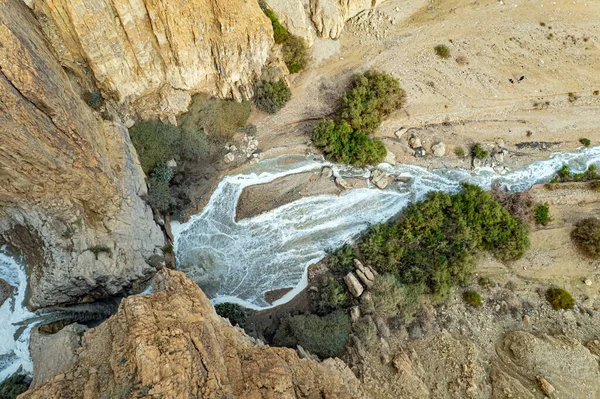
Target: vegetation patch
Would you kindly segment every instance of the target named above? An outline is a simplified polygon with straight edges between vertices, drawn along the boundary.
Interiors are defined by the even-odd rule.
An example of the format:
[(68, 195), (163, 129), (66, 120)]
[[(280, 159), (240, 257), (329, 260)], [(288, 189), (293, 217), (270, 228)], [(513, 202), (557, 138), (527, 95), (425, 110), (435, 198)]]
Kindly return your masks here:
[(350, 301), (345, 286), (333, 278), (330, 278), (320, 287), (317, 300), (313, 303), (313, 307), (316, 311), (316, 314), (325, 315), (346, 307), (350, 304)]
[(536, 207), (534, 211), (534, 218), (536, 223), (545, 226), (552, 220), (549, 215), (549, 207), (547, 203), (536, 206)]
[(561, 288), (551, 287), (546, 291), (545, 296), (547, 300), (550, 304), (555, 310), (568, 309), (573, 309), (575, 303), (574, 299), (570, 293)]
[(591, 141), (587, 138), (581, 138), (579, 141), (580, 143), (586, 147), (589, 147), (591, 145)]
[(24, 374), (20, 374), (18, 370), (17, 372), (0, 383), (0, 399), (16, 399), (18, 396), (26, 391), (31, 383), (30, 377)]
[(459, 158), (464, 158), (465, 156), (465, 151), (463, 147), (458, 146), (454, 148), (454, 154)]
[(462, 192), (452, 196), (443, 192), (431, 193), (425, 201), (408, 207), (398, 220), (373, 226), (358, 242), (358, 247), (366, 263), (381, 273), (394, 273), (398, 278), (399, 282), (405, 285), (421, 285), (439, 299), (446, 297), (451, 287), (468, 281), (475, 266), (475, 255), (478, 250), (486, 250), (492, 252), (500, 260), (507, 261), (520, 258), (529, 246), (529, 229), (524, 222), (513, 217), (487, 192), (476, 186), (465, 184)]
[(289, 37), (289, 32), (282, 26), (277, 17), (275, 13), (271, 10), (264, 8), (263, 11), (271, 21), (273, 29), (275, 43), (280, 44), (284, 43)]
[(534, 202), (529, 191), (510, 193), (507, 189), (496, 186), (495, 185), (490, 192), (495, 199), (514, 217), (529, 222), (534, 220)]
[(177, 152), (177, 145), (179, 141), (181, 132), (178, 127), (154, 121), (142, 122), (136, 124), (129, 129), (130, 136), (139, 158), (140, 163), (144, 172), (148, 176), (152, 170), (160, 164), (165, 164), (176, 156)]
[(576, 224), (576, 228), (571, 232), (571, 237), (575, 244), (586, 254), (594, 258), (600, 258), (600, 220), (594, 217), (590, 217), (582, 220)]
[[(554, 178), (550, 181), (550, 185), (557, 183), (575, 181), (573, 182), (590, 181), (595, 181), (600, 180), (600, 175), (598, 172), (597, 166), (593, 164), (588, 167), (588, 169), (584, 172), (576, 174), (572, 173), (569, 166), (565, 163), (557, 172)], [(548, 184), (546, 187), (550, 188)]]
[(434, 47), (435, 54), (439, 57), (443, 59), (447, 59), (451, 57), (450, 49), (445, 45), (441, 44)]
[(233, 326), (238, 325), (243, 328), (244, 328), (247, 316), (246, 311), (243, 307), (237, 304), (233, 303), (224, 303), (222, 304), (218, 304), (214, 306), (217, 314), (224, 318), (227, 318)]
[(304, 69), (308, 66), (310, 57), (309, 58), (308, 47), (304, 39), (294, 35), (290, 35), (288, 39), (283, 43), (282, 50), (283, 59), (290, 73), (297, 73)]
[(474, 158), (481, 160), (485, 159), (489, 154), (489, 152), (483, 149), (480, 143), (476, 143), (472, 146), (471, 151), (471, 153)]
[(342, 350), (348, 340), (351, 329), (351, 323), (349, 317), (342, 311), (338, 311), (321, 317), (316, 315), (305, 315), (289, 316), (282, 320), (274, 336), (273, 343), (277, 346), (283, 346), (291, 348), (295, 348), (299, 345), (305, 349), (321, 358), (325, 358), (337, 356)]
[(483, 304), (481, 296), (476, 292), (474, 291), (464, 291), (462, 297), (464, 302), (468, 305), (474, 308), (480, 308)]
[(262, 110), (271, 114), (274, 114), (284, 107), (287, 102), (291, 99), (291, 91), (284, 80), (280, 80), (276, 82), (260, 81), (255, 87), (255, 95), (254, 100), (257, 107)]
[(316, 146), (320, 148), (327, 157), (335, 162), (358, 166), (362, 166), (368, 164), (377, 164), (384, 161), (387, 151), (382, 141), (370, 139), (367, 135), (357, 130), (353, 130), (347, 121), (336, 122), (329, 120), (322, 120), (313, 131), (312, 136), (312, 140)]
[(345, 244), (337, 250), (329, 254), (326, 259), (327, 267), (332, 273), (338, 277), (343, 277), (348, 273), (354, 270), (354, 259), (356, 258), (356, 254), (354, 249), (351, 245)]

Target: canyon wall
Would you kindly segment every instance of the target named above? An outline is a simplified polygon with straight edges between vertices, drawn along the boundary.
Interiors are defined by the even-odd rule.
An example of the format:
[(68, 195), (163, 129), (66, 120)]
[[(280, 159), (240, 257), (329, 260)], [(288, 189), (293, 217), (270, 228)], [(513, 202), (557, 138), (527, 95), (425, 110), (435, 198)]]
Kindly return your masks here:
[(73, 364), (45, 382), (19, 397), (25, 399), (125, 397), (170, 398), (353, 398), (366, 397), (360, 391), (358, 380), (342, 361), (331, 358), (322, 363), (299, 358), (295, 351), (285, 348), (274, 348), (261, 345), (217, 315), (209, 301), (196, 284), (179, 272), (164, 269), (158, 273), (153, 281), (154, 294), (127, 298), (123, 300), (117, 313), (99, 326), (86, 332), (83, 338), (83, 346)]
[(148, 263), (164, 244), (162, 233), (153, 220), (152, 212), (140, 197), (146, 193), (144, 177), (129, 139), (127, 129), (120, 123), (102, 119), (82, 101), (80, 92), (56, 57), (31, 11), (19, 0), (0, 0), (0, 129), (2, 136), (0, 143), (0, 244), (8, 244), (29, 265), (29, 305), (34, 308), (90, 300), (134, 289), (137, 282), (151, 277), (157, 269)]

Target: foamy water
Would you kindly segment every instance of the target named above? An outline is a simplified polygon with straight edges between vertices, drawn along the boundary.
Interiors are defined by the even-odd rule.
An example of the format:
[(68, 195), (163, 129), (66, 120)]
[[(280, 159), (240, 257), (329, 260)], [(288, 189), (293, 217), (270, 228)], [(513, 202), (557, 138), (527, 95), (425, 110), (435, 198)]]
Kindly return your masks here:
[(397, 214), (410, 203), (421, 200), (431, 191), (457, 192), (464, 181), (488, 189), (494, 184), (500, 184), (512, 191), (523, 191), (538, 183), (549, 181), (563, 164), (568, 163), (574, 173), (584, 172), (590, 164), (600, 163), (600, 146), (567, 153), (554, 153), (547, 160), (538, 161), (509, 173), (499, 174), (486, 167), (475, 171), (458, 169), (428, 170), (419, 166), (382, 164), (377, 167), (391, 176), (410, 177), (409, 183), (394, 182), (386, 191), (373, 188), (350, 190), (341, 195), (323, 195), (303, 198), (252, 218), (235, 221), (236, 206), (242, 190), (248, 186), (270, 182), (280, 177), (303, 172), (318, 172), (325, 166), (333, 167), (336, 177), (362, 176), (367, 180), (369, 172), (331, 164), (321, 159), (286, 155), (263, 161), (239, 174), (225, 177), (220, 183), (202, 212), (183, 224), (174, 224), (175, 248), (179, 268), (200, 285), (215, 303), (235, 302), (254, 309), (271, 307), (264, 299), (264, 294), (269, 291), (283, 288), (294, 287), (292, 291), (273, 305), (285, 303), (307, 286), (307, 266), (322, 259), (328, 249), (334, 249), (355, 238), (372, 224), (384, 221)]

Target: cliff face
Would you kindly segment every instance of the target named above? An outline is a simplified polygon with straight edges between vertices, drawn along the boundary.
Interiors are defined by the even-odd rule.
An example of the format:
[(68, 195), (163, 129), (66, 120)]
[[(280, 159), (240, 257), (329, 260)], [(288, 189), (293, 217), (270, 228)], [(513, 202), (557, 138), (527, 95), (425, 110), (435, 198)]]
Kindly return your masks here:
[(58, 55), (60, 63), (77, 74), (85, 75), (84, 65), (89, 67), (101, 91), (119, 102), (134, 103), (132, 107), (143, 115), (158, 112), (177, 114), (185, 111), (190, 100), (188, 92), (207, 92), (223, 97), (250, 98), (255, 79), (259, 77), (272, 43), (272, 27), (255, 0), (212, 0), (198, 1), (176, 0), (167, 1), (144, 0), (33, 0), (31, 6)]
[(30, 267), (29, 303), (33, 308), (91, 299), (129, 290), (138, 279), (150, 278), (155, 269), (146, 262), (163, 244), (162, 234), (153, 221), (152, 214), (140, 197), (146, 190), (142, 172), (130, 143), (127, 131), (121, 124), (101, 120), (81, 99), (80, 94), (50, 48), (39, 25), (29, 9), (20, 0), (0, 0), (0, 128), (2, 135), (0, 146), (0, 244), (7, 243), (23, 256)]
[(322, 363), (300, 359), (294, 350), (257, 345), (242, 332), (217, 315), (209, 301), (196, 284), (179, 272), (164, 269), (156, 275), (153, 284), (156, 294), (124, 299), (117, 313), (98, 327), (84, 334), (83, 347), (75, 363), (40, 386), (22, 395), (23, 399), (44, 398), (94, 398), (109, 397), (132, 398), (142, 397), (155, 398), (351, 398), (362, 397), (355, 377), (340, 360), (330, 360)]

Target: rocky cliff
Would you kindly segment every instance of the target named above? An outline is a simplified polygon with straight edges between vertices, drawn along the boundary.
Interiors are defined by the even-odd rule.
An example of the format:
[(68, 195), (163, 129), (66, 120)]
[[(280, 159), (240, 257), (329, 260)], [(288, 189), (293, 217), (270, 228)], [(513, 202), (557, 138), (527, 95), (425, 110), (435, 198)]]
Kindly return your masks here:
[(169, 2), (148, 0), (32, 0), (30, 5), (63, 66), (78, 76), (86, 76), (88, 67), (103, 94), (121, 103), (130, 104), (144, 119), (157, 113), (165, 116), (185, 112), (190, 100), (190, 93), (201, 92), (239, 99), (251, 97), (255, 80), (259, 77), (273, 41), (272, 27), (255, 0), (212, 0), (198, 1), (174, 0)]
[(209, 301), (196, 284), (179, 272), (164, 269), (155, 276), (153, 287), (158, 293), (146, 296), (130, 297), (123, 300), (117, 313), (98, 327), (85, 333), (82, 348), (73, 364), (43, 384), (22, 395), (21, 399), (54, 398), (218, 398), (362, 398), (357, 379), (340, 360), (330, 359), (322, 363), (299, 358), (295, 351), (283, 348), (273, 348), (261, 345), (217, 315)]
[(88, 300), (130, 290), (137, 281), (150, 278), (156, 269), (147, 263), (164, 246), (162, 233), (153, 220), (152, 213), (139, 196), (146, 194), (146, 186), (126, 129), (120, 123), (103, 120), (83, 102), (77, 85), (73, 83), (68, 72), (59, 62), (31, 11), (19, 0), (0, 0), (0, 128), (2, 135), (0, 146), (0, 244), (9, 244), (17, 253), (22, 254), (29, 267), (29, 306), (38, 307)]

